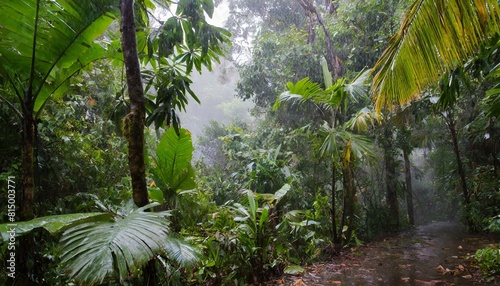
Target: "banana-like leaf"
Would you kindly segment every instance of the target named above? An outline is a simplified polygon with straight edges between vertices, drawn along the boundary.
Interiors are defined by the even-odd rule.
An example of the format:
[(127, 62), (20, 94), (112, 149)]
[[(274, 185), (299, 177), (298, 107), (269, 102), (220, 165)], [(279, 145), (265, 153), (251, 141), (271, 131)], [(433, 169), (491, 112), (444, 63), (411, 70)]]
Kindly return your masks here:
[(112, 0), (5, 0), (0, 2), (0, 77), (5, 77), (10, 83), (20, 99), (25, 96), (26, 91), (31, 90), (35, 105), (34, 112), (39, 111), (50, 96), (63, 94), (64, 89), (68, 87), (67, 80), (76, 72), (90, 63), (107, 55), (106, 47), (94, 42), (108, 27), (115, 19), (118, 12), (118, 1)]
[(155, 161), (156, 166), (151, 170), (156, 184), (161, 189), (168, 192), (174, 192), (178, 190), (188, 190), (196, 188), (196, 184), (194, 180), (195, 173), (191, 165), (192, 154), (194, 150), (191, 139), (191, 135), (187, 129), (179, 129), (179, 135), (176, 133), (174, 128), (169, 128), (162, 137), (157, 148)]
[(169, 214), (165, 212), (156, 213), (143, 211), (151, 205), (136, 210), (125, 216), (115, 215), (106, 221), (84, 223), (68, 229), (64, 232), (60, 241), (62, 263), (66, 273), (80, 283), (86, 285), (96, 285), (100, 284), (117, 270), (122, 283), (125, 278), (130, 276), (133, 271), (141, 267), (157, 255), (168, 249), (174, 248), (164, 244), (169, 238), (169, 222), (165, 217)]
[(375, 74), (372, 89), (377, 113), (384, 107), (390, 107), (394, 105), (402, 105), (418, 97), (422, 90), (437, 82), (442, 75), (468, 61), (470, 56), (477, 52), (478, 48), (486, 42), (490, 36), (500, 32), (500, 10), (498, 0), (417, 0), (408, 9), (403, 19), (399, 30), (390, 41), (388, 46), (374, 67)]

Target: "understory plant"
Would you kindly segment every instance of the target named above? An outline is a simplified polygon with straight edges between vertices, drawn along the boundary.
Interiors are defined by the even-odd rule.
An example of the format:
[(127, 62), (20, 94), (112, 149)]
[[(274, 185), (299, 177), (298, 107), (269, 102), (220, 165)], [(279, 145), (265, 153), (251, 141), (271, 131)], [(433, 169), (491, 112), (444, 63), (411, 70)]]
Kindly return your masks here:
[(500, 244), (495, 246), (489, 247), (477, 250), (474, 257), (477, 261), (477, 264), (481, 270), (482, 274), (484, 275), (486, 280), (490, 281), (494, 280), (495, 275), (500, 274)]
[[(59, 237), (59, 247), (56, 253), (61, 260), (61, 272), (66, 273), (68, 280), (87, 285), (100, 285), (104, 283), (121, 284), (138, 282), (141, 267), (153, 259), (158, 259), (166, 268), (172, 265), (191, 266), (199, 262), (199, 250), (174, 235), (169, 229), (169, 212), (151, 212), (145, 211), (159, 204), (154, 203), (138, 209), (131, 200), (117, 211), (57, 215), (37, 218), (29, 221), (19, 222), (15, 228), (15, 236), (21, 236), (27, 234), (36, 229), (44, 229), (53, 235)], [(9, 240), (8, 231), (11, 227), (7, 224), (1, 224), (2, 244), (7, 244)]]

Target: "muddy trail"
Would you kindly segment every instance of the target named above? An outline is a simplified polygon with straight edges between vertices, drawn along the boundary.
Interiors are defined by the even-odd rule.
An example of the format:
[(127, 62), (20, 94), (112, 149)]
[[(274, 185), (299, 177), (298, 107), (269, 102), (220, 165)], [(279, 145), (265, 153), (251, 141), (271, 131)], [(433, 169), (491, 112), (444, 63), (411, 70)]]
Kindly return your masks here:
[(274, 285), (312, 286), (317, 285), (446, 285), (500, 285), (500, 277), (496, 277), (495, 281), (486, 282), (470, 256), (474, 254), (476, 250), (492, 243), (500, 243), (500, 238), (491, 236), (468, 234), (464, 228), (457, 223), (451, 222), (438, 222), (416, 227), (411, 230), (367, 245), (346, 250), (341, 256), (333, 258), (331, 261), (312, 265), (301, 276), (287, 276), (275, 281)]

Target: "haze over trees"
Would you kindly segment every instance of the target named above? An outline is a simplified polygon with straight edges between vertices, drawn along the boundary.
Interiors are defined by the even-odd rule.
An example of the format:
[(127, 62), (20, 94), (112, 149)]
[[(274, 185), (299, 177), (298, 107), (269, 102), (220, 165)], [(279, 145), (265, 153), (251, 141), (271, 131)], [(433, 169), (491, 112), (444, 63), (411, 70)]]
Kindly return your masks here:
[[(6, 285), (64, 285), (71, 283), (86, 285), (258, 285), (280, 275), (301, 273), (306, 265), (338, 256), (347, 248), (430, 221), (459, 220), (471, 231), (500, 232), (500, 10), (498, 1), (362, 0), (317, 1), (203, 0), (162, 1), (158, 0), (54, 0), (0, 1), (0, 179), (9, 187), (0, 189), (2, 221), (0, 225), (2, 269), (7, 269), (6, 257), (16, 254), (15, 278), (1, 271), (0, 282)], [(230, 11), (223, 28), (209, 23), (217, 8)], [(15, 190), (15, 207), (7, 200), (10, 190)], [(15, 238), (15, 251), (7, 246)], [(15, 227), (15, 237), (7, 232)]]

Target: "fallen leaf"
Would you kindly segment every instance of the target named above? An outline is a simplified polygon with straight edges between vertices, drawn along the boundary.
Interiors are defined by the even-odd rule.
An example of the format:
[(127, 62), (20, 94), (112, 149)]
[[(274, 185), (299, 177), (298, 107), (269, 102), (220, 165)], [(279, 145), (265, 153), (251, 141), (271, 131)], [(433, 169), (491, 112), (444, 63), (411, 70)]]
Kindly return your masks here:
[(416, 283), (418, 283), (415, 285), (433, 285), (433, 283), (429, 281), (420, 280), (416, 279), (415, 282)]
[(401, 280), (406, 283), (408, 283), (410, 279), (409, 277), (402, 277)]
[(443, 274), (447, 273), (446, 272), (446, 269), (442, 266), (440, 265), (436, 267), (435, 270)]
[(307, 284), (303, 282), (303, 280), (301, 279), (296, 280), (293, 284), (293, 286), (307, 286)]
[(462, 278), (467, 279), (471, 279), (472, 277), (472, 275), (468, 274), (470, 275), (466, 275), (462, 276)]

